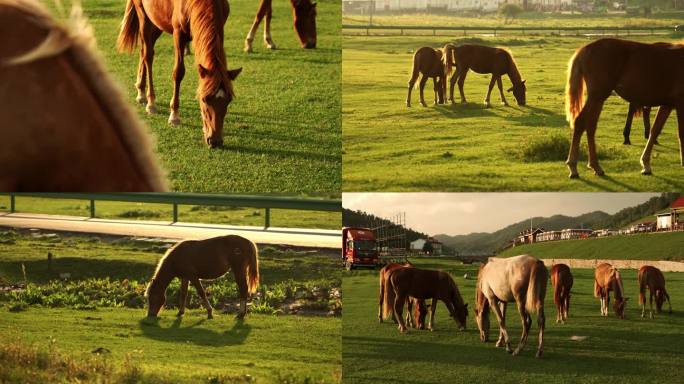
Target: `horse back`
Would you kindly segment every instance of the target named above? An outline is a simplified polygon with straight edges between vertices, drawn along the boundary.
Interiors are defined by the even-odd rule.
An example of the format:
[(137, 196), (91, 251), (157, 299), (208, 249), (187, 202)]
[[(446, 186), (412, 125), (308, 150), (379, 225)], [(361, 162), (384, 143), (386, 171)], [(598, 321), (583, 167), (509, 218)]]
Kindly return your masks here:
[(500, 74), (508, 72), (510, 54), (506, 50), (499, 48), (480, 45), (466, 44), (456, 48), (455, 56), (458, 67), (462, 65), (478, 73), (495, 73)]
[(441, 50), (437, 50), (430, 47), (422, 47), (418, 49), (414, 55), (413, 64), (413, 71), (419, 71), (424, 75), (430, 77), (442, 76), (444, 73), (444, 66), (442, 60), (442, 54)]
[(444, 272), (440, 271), (420, 269), (416, 268), (403, 268), (392, 271), (391, 276), (392, 284), (397, 292), (401, 294), (419, 299), (425, 299), (443, 297), (450, 291), (450, 276)]
[(240, 236), (234, 235), (229, 235), (200, 240), (185, 240), (175, 246), (165, 258), (177, 275), (184, 278), (216, 279), (232, 268), (237, 270), (254, 251), (254, 246), (252, 242)]

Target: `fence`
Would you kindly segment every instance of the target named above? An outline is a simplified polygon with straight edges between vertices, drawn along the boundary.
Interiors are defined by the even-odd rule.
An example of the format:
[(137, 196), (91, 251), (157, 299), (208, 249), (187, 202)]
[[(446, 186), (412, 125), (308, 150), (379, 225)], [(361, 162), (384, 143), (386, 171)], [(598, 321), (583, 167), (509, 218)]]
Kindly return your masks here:
[(10, 199), (10, 213), (16, 213), (16, 201), (18, 197), (32, 197), (56, 199), (65, 199), (86, 200), (90, 201), (90, 218), (95, 218), (96, 206), (96, 201), (109, 201), (172, 204), (174, 223), (178, 221), (178, 205), (218, 206), (261, 208), (265, 209), (264, 222), (264, 228), (270, 227), (270, 209), (285, 209), (311, 211), (336, 212), (342, 212), (341, 200), (331, 199), (321, 199), (279, 196), (247, 195), (198, 194), (192, 193), (2, 193), (1, 195), (8, 195)]
[[(342, 26), (343, 30), (343, 34), (347, 31), (347, 35), (364, 35), (368, 36), (375, 35), (430, 35), (437, 36), (438, 31), (444, 34), (448, 32), (453, 36), (457, 32), (462, 32), (463, 37), (469, 34), (484, 35), (491, 35), (495, 36), (507, 34), (552, 34), (560, 36), (595, 35), (610, 35), (614, 36), (627, 35), (661, 34), (675, 31), (675, 27), (604, 27), (600, 26), (590, 27), (482, 27), (456, 26), (426, 26), (372, 25), (363, 25), (347, 24)], [(371, 31), (385, 32), (371, 34)], [(350, 31), (361, 31), (354, 33), (348, 33)]]

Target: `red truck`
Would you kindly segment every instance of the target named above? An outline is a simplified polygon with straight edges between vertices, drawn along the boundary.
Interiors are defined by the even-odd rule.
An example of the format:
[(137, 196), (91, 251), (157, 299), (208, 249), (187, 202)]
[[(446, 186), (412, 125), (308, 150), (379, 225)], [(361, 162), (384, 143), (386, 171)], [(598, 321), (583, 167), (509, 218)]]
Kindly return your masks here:
[(371, 230), (367, 228), (348, 227), (342, 229), (342, 237), (343, 241), (342, 248), (342, 256), (344, 265), (348, 271), (357, 267), (368, 267), (375, 268), (378, 264), (378, 251), (374, 234)]

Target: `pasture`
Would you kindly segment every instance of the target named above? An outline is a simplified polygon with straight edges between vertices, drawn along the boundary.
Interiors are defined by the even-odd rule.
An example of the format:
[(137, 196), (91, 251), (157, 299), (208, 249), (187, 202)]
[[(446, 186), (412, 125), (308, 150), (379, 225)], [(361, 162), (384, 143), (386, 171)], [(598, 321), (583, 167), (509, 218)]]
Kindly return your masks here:
[[(571, 131), (565, 119), (564, 96), (567, 63), (575, 50), (594, 38), (578, 37), (529, 36), (502, 37), (390, 36), (380, 37), (344, 36), (343, 41), (343, 191), (601, 191), (675, 191), (684, 188), (676, 132), (677, 119), (671, 115), (654, 150), (653, 176), (642, 176), (639, 161), (645, 143), (641, 119), (634, 119), (630, 146), (623, 145), (622, 133), (629, 104), (614, 95), (607, 100), (599, 121), (596, 137), (599, 158), (607, 176), (598, 177), (581, 166), (579, 179), (571, 180), (566, 165)], [(483, 104), (490, 76), (469, 72), (464, 89), (468, 104), (461, 104), (456, 91), (456, 105), (432, 105), (432, 81), (426, 84), (426, 107), (419, 106), (417, 88), (413, 93), (413, 106), (407, 109), (405, 102), (413, 52), (421, 46), (442, 47), (446, 42), (479, 44), (506, 47), (512, 51), (527, 86), (527, 106), (516, 106), (513, 96), (508, 93), (509, 107), (501, 105), (496, 86), (491, 95), (492, 108), (486, 109)], [(641, 41), (676, 41), (676, 35), (655, 37), (633, 37)], [(582, 137), (580, 164), (586, 163), (586, 138)], [(511, 86), (506, 75), (503, 79), (504, 91)]]
[[(438, 304), (434, 332), (412, 330), (402, 336), (391, 321), (380, 324), (377, 319), (377, 300), (378, 284), (377, 271), (353, 271), (343, 276), (343, 288), (346, 300), (342, 326), (343, 383), (368, 383), (384, 381), (430, 383), (460, 382), (485, 383), (610, 383), (681, 382), (684, 378), (680, 368), (684, 360), (679, 347), (684, 340), (684, 312), (680, 309), (684, 296), (684, 274), (666, 273), (667, 286), (672, 299), (674, 313), (657, 315), (655, 320), (642, 319), (637, 305), (638, 291), (635, 270), (623, 271), (623, 278), (628, 298), (625, 320), (619, 320), (612, 314), (606, 318), (601, 317), (599, 300), (593, 297), (593, 270), (573, 270), (575, 282), (572, 292), (568, 324), (555, 324), (556, 313), (549, 281), (545, 304), (546, 324), (544, 356), (539, 360), (534, 357), (537, 340), (537, 329), (534, 321), (526, 347), (519, 356), (513, 357), (494, 345), (498, 332), (495, 318), (492, 313), (490, 343), (480, 343), (473, 312), (477, 265), (465, 265), (449, 260), (419, 258), (412, 260), (419, 267), (445, 270), (453, 275), (470, 310), (466, 331), (459, 332), (456, 323), (450, 319), (443, 303)], [(520, 320), (514, 308), (509, 305), (507, 326), (513, 347), (517, 345), (520, 335)], [(583, 341), (572, 341), (571, 336), (585, 336)], [(471, 276), (466, 280), (462, 277), (466, 272)]]
[[(159, 321), (145, 320), (143, 292), (156, 264), (169, 245), (162, 242), (137, 241), (129, 238), (6, 231), (0, 233), (0, 310), (3, 314), (0, 318), (0, 381), (41, 382), (84, 380), (88, 381), (131, 382), (339, 382), (341, 373), (340, 338), (341, 319), (340, 274), (333, 256), (316, 250), (289, 250), (271, 247), (260, 247), (261, 284), (244, 322), (235, 320), (236, 288), (232, 274), (205, 284), (215, 311), (215, 318), (208, 321), (193, 288), (190, 292), (189, 309), (183, 318), (175, 318), (179, 282), (172, 284), (167, 294), (167, 309), (161, 312)], [(50, 266), (45, 258), (49, 251), (55, 256)]]
[[(198, 75), (193, 55), (186, 58), (186, 74), (181, 87), (180, 109), (181, 125), (174, 127), (167, 124), (172, 87), (173, 41), (171, 35), (163, 35), (155, 46), (154, 77), (158, 114), (148, 116), (140, 105), (136, 107), (156, 139), (156, 149), (163, 167), (168, 173), (171, 190), (189, 192), (327, 192), (339, 190), (341, 167), (340, 138), (340, 7), (337, 1), (321, 0), (318, 6), (318, 49), (302, 50), (292, 26), (292, 12), (288, 1), (274, 2), (272, 34), (279, 49), (273, 51), (266, 49), (261, 41), (262, 28), (258, 32), (252, 55), (243, 52), (244, 39), (251, 25), (259, 3), (248, 0), (230, 0), (230, 17), (225, 26), (225, 47), (229, 69), (244, 67), (235, 84), (236, 96), (225, 119), (223, 148), (211, 150), (203, 143), (202, 124), (196, 93)], [(123, 1), (95, 0), (84, 3), (84, 10), (94, 28), (98, 47), (107, 67), (125, 91), (131, 104), (135, 104), (135, 89), (138, 54), (119, 54), (115, 46), (125, 6)]]

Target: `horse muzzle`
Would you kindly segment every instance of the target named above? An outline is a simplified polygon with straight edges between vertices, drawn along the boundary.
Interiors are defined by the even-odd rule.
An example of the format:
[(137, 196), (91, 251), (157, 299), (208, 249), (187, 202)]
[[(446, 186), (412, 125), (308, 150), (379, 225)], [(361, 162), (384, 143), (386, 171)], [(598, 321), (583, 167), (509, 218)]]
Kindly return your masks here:
[(223, 139), (221, 138), (216, 138), (208, 137), (210, 138), (206, 138), (206, 142), (209, 147), (213, 149), (216, 148), (223, 146)]
[(316, 47), (316, 40), (310, 40), (301, 46), (305, 49), (315, 49)]

